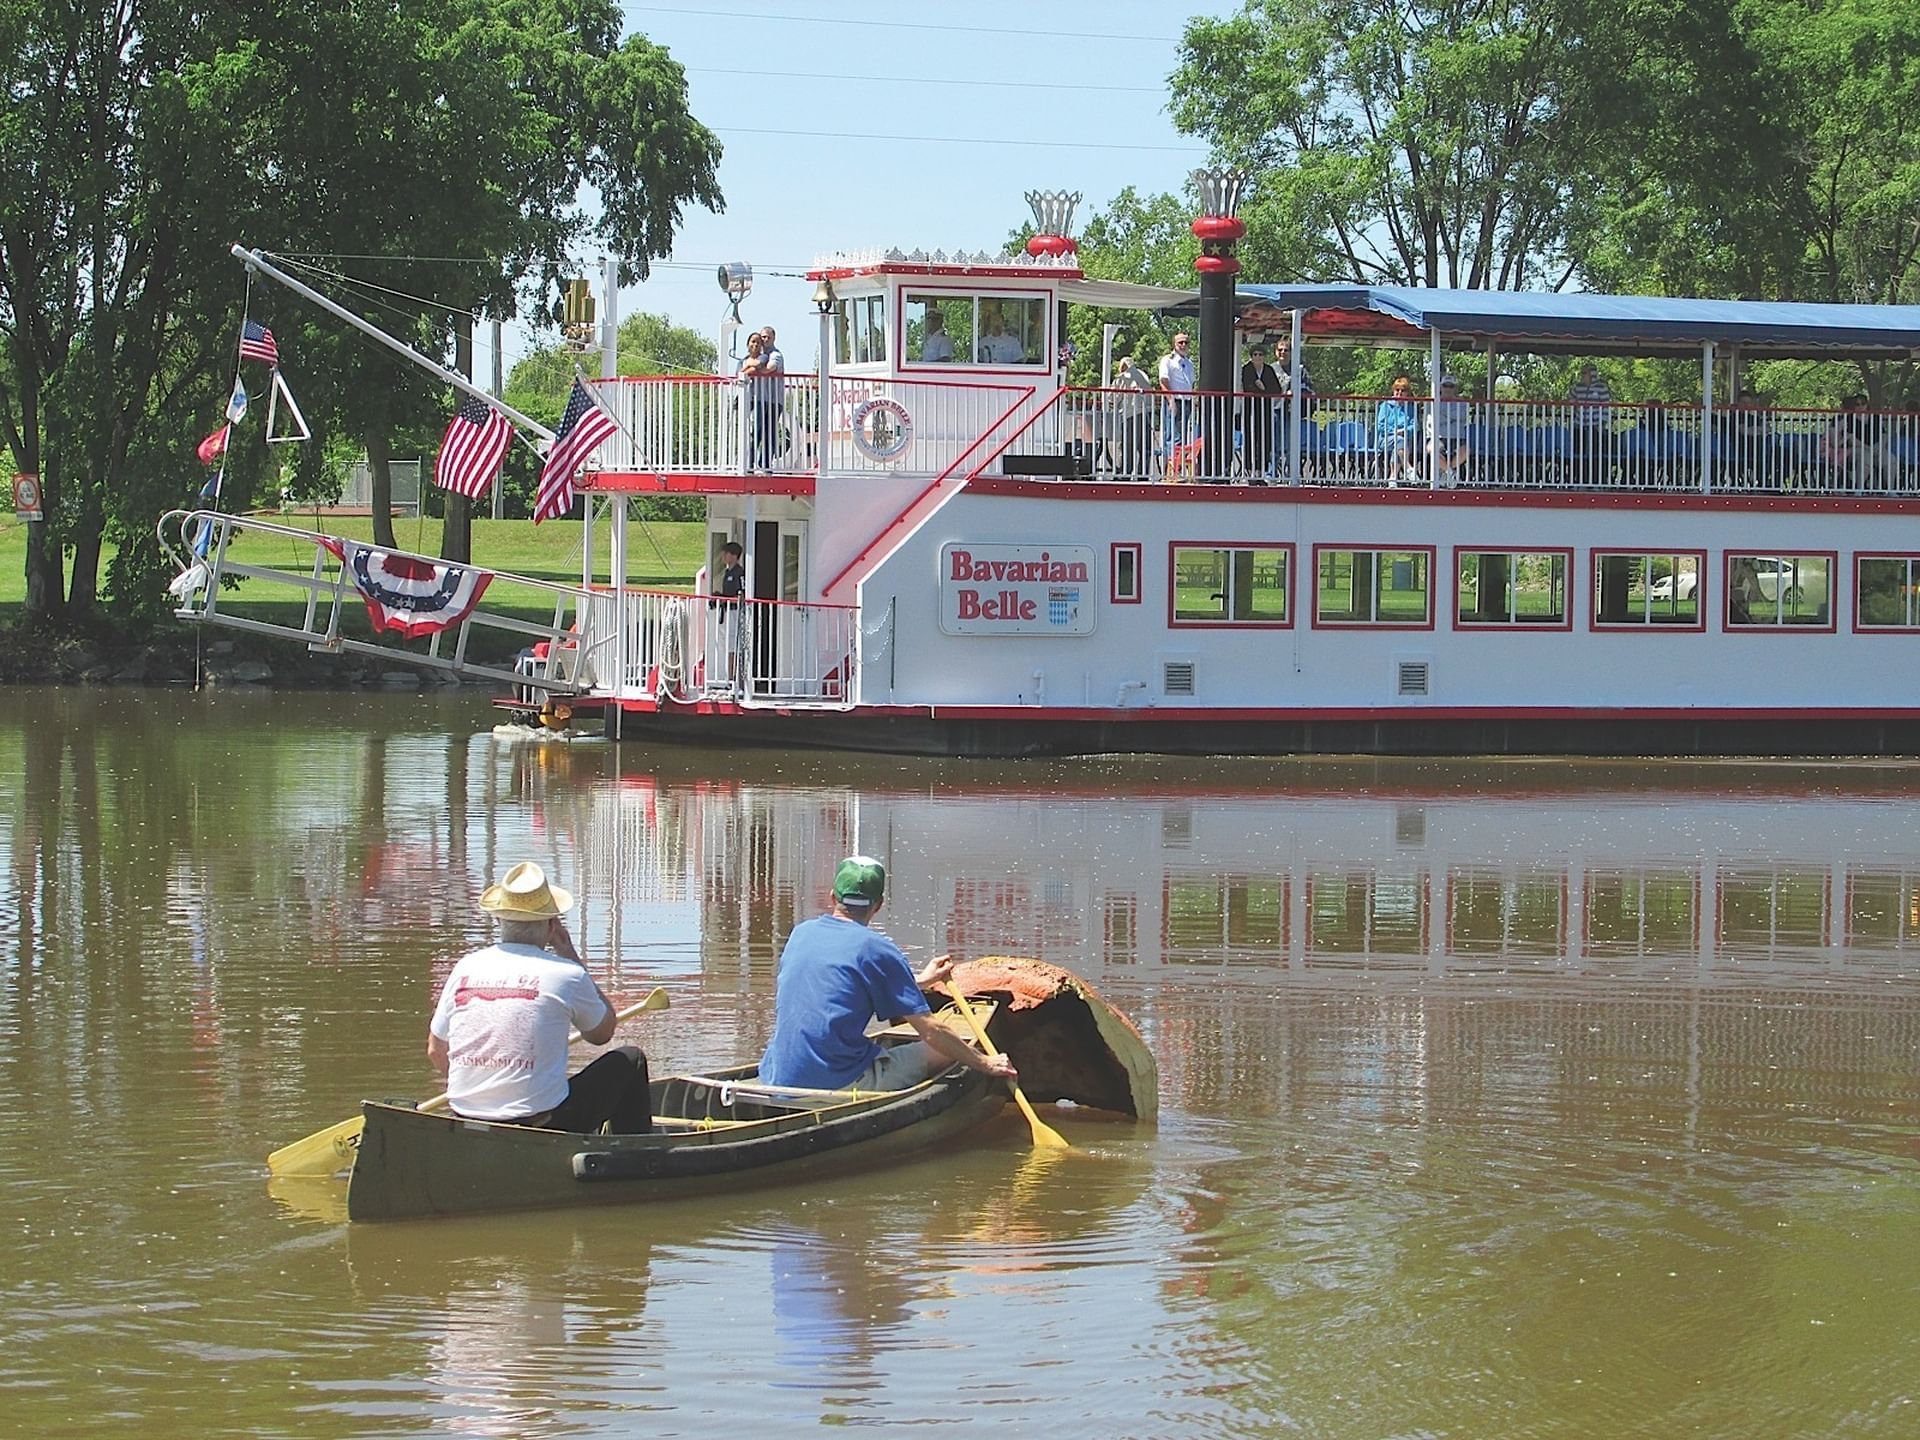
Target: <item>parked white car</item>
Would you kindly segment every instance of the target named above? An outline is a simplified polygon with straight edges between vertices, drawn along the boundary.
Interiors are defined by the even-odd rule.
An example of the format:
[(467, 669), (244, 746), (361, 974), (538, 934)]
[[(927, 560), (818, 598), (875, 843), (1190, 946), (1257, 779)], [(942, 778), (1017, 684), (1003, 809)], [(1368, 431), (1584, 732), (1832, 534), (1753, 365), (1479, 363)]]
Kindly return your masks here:
[(1697, 589), (1698, 577), (1693, 570), (1684, 570), (1676, 573), (1670, 572), (1655, 579), (1649, 589), (1649, 597), (1655, 600), (1685, 600), (1691, 598)]

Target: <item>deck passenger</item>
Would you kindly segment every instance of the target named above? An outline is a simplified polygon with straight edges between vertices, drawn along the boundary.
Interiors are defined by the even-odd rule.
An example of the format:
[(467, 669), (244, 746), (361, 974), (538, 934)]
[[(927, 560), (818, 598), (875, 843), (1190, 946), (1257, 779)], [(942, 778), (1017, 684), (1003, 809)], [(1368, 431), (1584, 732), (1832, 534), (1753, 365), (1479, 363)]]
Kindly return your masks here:
[(1413, 451), (1418, 424), (1417, 408), (1410, 376), (1399, 372), (1392, 381), (1390, 398), (1380, 404), (1376, 413), (1375, 440), (1383, 475), (1392, 487), (1411, 477), (1414, 466)]
[(1576, 458), (1583, 472), (1583, 478), (1590, 482), (1607, 478), (1612, 466), (1614, 433), (1613, 394), (1607, 381), (1600, 376), (1595, 365), (1588, 361), (1582, 365), (1578, 380), (1569, 390), (1568, 398), (1574, 409), (1572, 429)]
[(437, 1071), (445, 1072), (452, 1111), (471, 1119), (584, 1133), (606, 1126), (614, 1133), (647, 1133), (651, 1128), (648, 1066), (640, 1048), (628, 1046), (607, 1051), (570, 1078), (567, 1073), (570, 1026), (591, 1044), (606, 1045), (618, 1027), (615, 1009), (584, 967), (562, 917), (572, 906), (572, 894), (549, 881), (539, 865), (522, 861), (482, 893), (479, 907), (498, 921), (499, 941), (458, 960), (443, 986), (429, 1027), (428, 1056)]
[(761, 457), (759, 467), (771, 471), (773, 458), (779, 447), (778, 434), (785, 403), (785, 363), (783, 354), (777, 347), (774, 327), (766, 326), (761, 330), (762, 356), (754, 387), (756, 447)]
[[(895, 1090), (907, 1088), (955, 1063), (1010, 1081), (1018, 1076), (1005, 1056), (985, 1056), (933, 1021), (922, 988), (949, 979), (953, 966), (941, 956), (914, 973), (895, 943), (869, 927), (885, 896), (885, 870), (877, 860), (855, 855), (841, 862), (836, 872), (830, 913), (799, 924), (789, 937), (778, 964), (774, 1030), (761, 1061), (758, 1078), (764, 1084), (819, 1089)], [(920, 1038), (910, 1043), (883, 1048), (866, 1033), (875, 1018), (891, 1023), (905, 1021)]]
[(755, 331), (748, 336), (746, 353), (738, 368), (737, 375), (741, 390), (741, 402), (746, 408), (748, 418), (747, 465), (750, 471), (764, 470), (769, 465), (770, 447), (761, 419), (760, 391), (765, 381), (765, 348), (762, 333)]
[(1468, 404), (1460, 398), (1460, 382), (1451, 374), (1442, 377), (1437, 395), (1426, 419), (1429, 457), (1432, 465), (1432, 484), (1434, 488), (1452, 488), (1461, 483), (1462, 472), (1471, 457)]
[(1283, 393), (1281, 377), (1267, 360), (1265, 346), (1255, 343), (1248, 346), (1240, 376), (1243, 459), (1249, 485), (1265, 485), (1272, 470), (1273, 443), (1275, 438), (1275, 398)]
[(1168, 401), (1166, 446), (1170, 454), (1175, 446), (1184, 445), (1192, 435), (1192, 396), (1195, 389), (1195, 372), (1191, 354), (1190, 335), (1178, 333), (1172, 338), (1172, 350), (1159, 361), (1158, 374), (1160, 388), (1174, 398)]
[(1152, 421), (1154, 384), (1152, 378), (1138, 366), (1133, 356), (1127, 355), (1117, 360), (1112, 378), (1115, 414), (1120, 442), (1118, 477), (1139, 482), (1148, 478), (1152, 462)]

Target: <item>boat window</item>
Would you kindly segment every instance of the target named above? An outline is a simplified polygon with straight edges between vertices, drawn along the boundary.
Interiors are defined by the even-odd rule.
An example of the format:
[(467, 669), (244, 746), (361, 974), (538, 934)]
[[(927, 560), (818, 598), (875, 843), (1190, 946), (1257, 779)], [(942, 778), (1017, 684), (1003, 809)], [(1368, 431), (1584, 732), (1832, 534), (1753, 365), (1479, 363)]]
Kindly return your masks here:
[(1601, 960), (1680, 955), (1694, 952), (1698, 945), (1699, 872), (1687, 869), (1651, 867), (1617, 871), (1599, 869), (1587, 872), (1583, 912), (1586, 929), (1583, 950), (1588, 957)]
[(1831, 591), (1832, 556), (1825, 555), (1772, 555), (1729, 553), (1727, 560), (1725, 623), (1731, 629), (1783, 627), (1832, 628)]
[(1571, 628), (1568, 582), (1573, 552), (1471, 551), (1456, 551), (1456, 620), (1462, 628), (1507, 627)]
[(1208, 625), (1285, 626), (1290, 624), (1291, 545), (1233, 547), (1175, 543), (1171, 548), (1170, 622), (1175, 625)]
[(838, 355), (844, 362), (852, 364), (874, 364), (887, 362), (884, 296), (875, 295), (844, 298), (837, 303)]
[(1142, 597), (1140, 574), (1142, 548), (1139, 543), (1115, 542), (1110, 551), (1110, 600), (1117, 604), (1138, 604)]
[[(991, 364), (1042, 365), (1047, 364), (1046, 343), (1046, 300), (1042, 297), (996, 298), (988, 297), (982, 301), (980, 309), (981, 344), (992, 352)], [(994, 341), (993, 320), (988, 307), (998, 304), (1005, 339)]]
[(1406, 628), (1430, 628), (1433, 622), (1431, 577), (1434, 554), (1433, 548), (1381, 551), (1315, 547), (1315, 624), (1359, 624)]
[(929, 292), (923, 293), (909, 292), (904, 295), (903, 316), (906, 361), (910, 364), (949, 364), (965, 362), (975, 325), (975, 304), (973, 296)]
[(1657, 626), (1672, 629), (1704, 630), (1705, 552), (1637, 552), (1595, 551), (1593, 558), (1593, 622), (1596, 628)]
[(1920, 630), (1920, 555), (1862, 555), (1857, 558), (1856, 588), (1857, 628), (1865, 630)]

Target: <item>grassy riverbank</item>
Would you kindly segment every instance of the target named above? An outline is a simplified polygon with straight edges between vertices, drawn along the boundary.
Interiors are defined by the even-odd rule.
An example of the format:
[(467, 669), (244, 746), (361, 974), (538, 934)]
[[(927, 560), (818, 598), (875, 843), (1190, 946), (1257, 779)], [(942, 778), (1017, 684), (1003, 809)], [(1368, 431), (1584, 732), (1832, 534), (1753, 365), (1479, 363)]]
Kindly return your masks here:
[[(272, 667), (276, 682), (327, 685), (336, 673), (344, 684), (361, 683), (378, 661), (308, 654), (294, 641), (166, 622), (144, 643), (117, 637), (110, 628), (52, 642), (15, 640), (0, 656), (0, 677), (18, 681), (177, 679), (196, 672), (205, 648), (218, 643), (230, 664), (256, 660)], [(534, 527), (531, 522), (474, 520), (473, 561), (486, 568), (561, 584), (580, 584), (582, 525), (562, 521)], [(697, 522), (650, 522), (629, 527), (630, 582), (645, 588), (686, 589), (704, 559), (704, 526)], [(304, 596), (292, 586), (250, 578), (222, 595), (221, 610), (258, 621), (298, 626), (304, 617)], [(254, 533), (239, 539), (228, 552), (236, 562), (298, 576), (311, 575), (315, 547), (301, 537)], [(16, 634), (24, 598), (25, 524), (9, 515), (0, 520), (0, 628)], [(544, 625), (553, 621), (553, 597), (530, 586), (496, 583), (487, 590), (485, 610)], [(258, 516), (286, 528), (372, 541), (371, 518), (307, 512)], [(441, 544), (441, 522), (435, 518), (397, 518), (394, 535), (401, 550), (432, 556)], [(478, 626), (469, 641), (475, 659), (501, 661), (522, 645), (526, 637)], [(371, 638), (364, 611), (355, 604), (345, 616), (346, 633), (355, 639)], [(604, 563), (604, 537), (596, 548)], [(607, 580), (602, 568), (593, 579)]]

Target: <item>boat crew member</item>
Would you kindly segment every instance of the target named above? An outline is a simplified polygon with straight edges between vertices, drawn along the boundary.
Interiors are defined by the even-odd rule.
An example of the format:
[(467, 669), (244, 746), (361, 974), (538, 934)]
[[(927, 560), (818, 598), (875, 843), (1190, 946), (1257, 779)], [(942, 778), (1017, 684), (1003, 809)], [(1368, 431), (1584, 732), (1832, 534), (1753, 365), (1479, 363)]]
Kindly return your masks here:
[[(821, 1089), (894, 1090), (907, 1088), (957, 1062), (1004, 1080), (1018, 1079), (1014, 1066), (1003, 1056), (985, 1056), (933, 1021), (922, 987), (948, 980), (954, 966), (942, 956), (915, 973), (896, 944), (869, 926), (884, 899), (886, 877), (883, 865), (867, 856), (850, 856), (836, 871), (830, 913), (799, 924), (790, 935), (778, 965), (774, 1030), (761, 1061), (758, 1078), (764, 1084)], [(883, 1048), (865, 1032), (876, 1017), (888, 1023), (905, 1021), (920, 1037), (915, 1042)]]
[(590, 1044), (605, 1045), (617, 1027), (616, 1011), (584, 967), (562, 917), (572, 906), (572, 894), (549, 881), (539, 865), (522, 861), (484, 891), (478, 904), (499, 923), (499, 941), (460, 959), (443, 986), (429, 1027), (428, 1058), (445, 1075), (451, 1110), (465, 1118), (583, 1133), (606, 1126), (614, 1133), (646, 1133), (651, 1130), (648, 1066), (639, 1047), (626, 1046), (607, 1051), (570, 1078), (567, 1073), (570, 1025)]
[(920, 363), (951, 363), (954, 359), (954, 348), (951, 340), (945, 331), (943, 314), (940, 310), (930, 307), (926, 313), (924, 335)]

